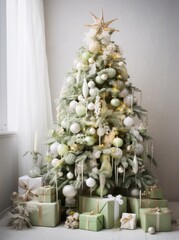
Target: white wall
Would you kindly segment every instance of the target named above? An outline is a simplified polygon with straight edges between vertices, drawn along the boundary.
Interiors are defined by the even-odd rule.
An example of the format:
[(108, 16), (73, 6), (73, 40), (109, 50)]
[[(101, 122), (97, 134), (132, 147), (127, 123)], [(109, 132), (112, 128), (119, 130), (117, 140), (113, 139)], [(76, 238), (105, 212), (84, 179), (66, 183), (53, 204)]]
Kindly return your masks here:
[(18, 168), (17, 152), (16, 143), (16, 135), (12, 133), (8, 133), (6, 134), (0, 134), (0, 216), (12, 203), (10, 199), (11, 194), (13, 191), (17, 191)]
[[(157, 173), (165, 194), (168, 199), (178, 201), (179, 197), (178, 187), (179, 181), (178, 173), (179, 167), (179, 132), (178, 128), (179, 120), (178, 104), (179, 74), (179, 13), (178, 15), (179, 4), (179, 0), (112, 0), (108, 1), (102, 0), (78, 0), (74, 1), (66, 0), (44, 0), (46, 28), (47, 49), (52, 97), (52, 101), (58, 97), (61, 88), (63, 84), (65, 73), (70, 71), (75, 53), (81, 45), (86, 29), (85, 24), (92, 23), (92, 19), (88, 12), (92, 12), (98, 16), (103, 8), (106, 21), (116, 18), (120, 19), (111, 26), (120, 29), (120, 33), (115, 33), (113, 38), (122, 49), (126, 59), (131, 82), (143, 91), (143, 105), (149, 112), (149, 130), (150, 134), (154, 139), (154, 151), (155, 157), (158, 162), (158, 168)], [(55, 114), (55, 103), (54, 105), (54, 116)]]

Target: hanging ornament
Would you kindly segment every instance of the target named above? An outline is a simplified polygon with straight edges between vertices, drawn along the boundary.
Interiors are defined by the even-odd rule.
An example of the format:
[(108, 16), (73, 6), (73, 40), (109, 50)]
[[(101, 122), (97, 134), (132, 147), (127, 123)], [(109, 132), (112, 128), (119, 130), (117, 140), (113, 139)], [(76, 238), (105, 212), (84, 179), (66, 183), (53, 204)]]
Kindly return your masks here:
[(95, 178), (94, 180), (92, 177), (89, 177), (86, 181), (86, 185), (91, 188), (95, 186), (96, 184)]
[(104, 80), (100, 77), (102, 76), (96, 76), (95, 81), (96, 83), (100, 85), (104, 83)]
[(68, 151), (69, 149), (67, 145), (65, 144), (59, 144), (58, 148), (57, 146), (57, 151), (60, 156), (64, 156)]
[(129, 117), (125, 118), (123, 122), (126, 127), (131, 127), (134, 123), (133, 118), (132, 118), (128, 116)]
[(74, 175), (72, 172), (68, 172), (66, 176), (68, 177), (66, 178), (70, 180), (73, 179)]
[(74, 164), (75, 163), (76, 155), (72, 153), (69, 153), (65, 155), (64, 158), (65, 162), (70, 165)]
[(77, 115), (81, 117), (86, 115), (86, 107), (84, 105), (80, 104), (78, 104), (75, 109)]
[(91, 65), (92, 64), (94, 63), (94, 59), (93, 58), (89, 58), (88, 61)]
[(71, 85), (75, 84), (76, 80), (74, 76), (70, 75), (68, 75), (66, 79), (66, 81), (67, 85)]
[(100, 136), (100, 137), (105, 135), (105, 128), (101, 127), (100, 126), (97, 130), (97, 135)]
[(120, 92), (119, 96), (123, 98), (125, 98), (128, 94), (129, 96), (129, 92), (127, 88), (125, 88)]
[(76, 196), (77, 192), (77, 190), (73, 187), (75, 186), (70, 185), (66, 185), (65, 187), (64, 185), (62, 192), (64, 196), (68, 198), (72, 198)]
[(139, 189), (137, 188), (133, 188), (132, 190), (131, 188), (130, 195), (132, 197), (139, 197), (140, 193)]
[(78, 104), (78, 102), (74, 100), (72, 100), (69, 105), (69, 106), (71, 110), (75, 110), (75, 109)]
[(100, 43), (96, 40), (92, 39), (91, 38), (89, 45), (89, 47), (88, 48), (91, 53), (96, 53), (100, 51), (101, 47)]
[(124, 169), (121, 165), (119, 168), (118, 166), (118, 171), (120, 174), (124, 173)]
[(51, 165), (54, 167), (56, 167), (60, 161), (59, 159), (55, 158), (53, 160), (52, 158)]
[(120, 100), (117, 98), (113, 98), (112, 100), (111, 98), (110, 104), (114, 107), (118, 107), (120, 104)]
[(82, 57), (83, 60), (87, 61), (90, 57), (91, 56), (90, 52), (86, 51), (87, 52), (83, 52), (81, 57)]
[(139, 156), (143, 153), (144, 149), (144, 147), (141, 143), (137, 143), (135, 146), (135, 152), (137, 156)]
[(133, 105), (133, 95), (129, 94), (129, 95), (125, 97), (123, 101), (128, 107), (132, 107)]
[(138, 170), (138, 161), (136, 155), (134, 155), (133, 162), (132, 169), (135, 174), (137, 174)]
[(70, 130), (73, 134), (79, 133), (81, 129), (81, 127), (79, 123), (75, 122), (72, 124), (71, 123)]
[(95, 144), (96, 140), (97, 139), (92, 136), (86, 136), (84, 139), (85, 142), (87, 146), (93, 146)]
[(91, 109), (91, 111), (95, 109), (95, 107), (94, 103), (90, 102), (87, 107), (90, 111)]
[(90, 88), (94, 88), (95, 86), (95, 85), (94, 81), (90, 80), (88, 83), (88, 87)]
[(112, 144), (116, 147), (121, 147), (123, 144), (123, 140), (121, 138), (117, 137), (113, 139)]
[(86, 78), (84, 78), (82, 88), (82, 92), (85, 99), (88, 97), (88, 93), (89, 91), (87, 82)]
[(50, 147), (50, 152), (54, 155), (58, 155), (57, 148), (59, 145), (59, 143), (58, 142), (54, 142)]
[(105, 73), (101, 75), (101, 79), (105, 81), (106, 80), (108, 79), (108, 75)]
[(90, 96), (95, 97), (98, 95), (99, 91), (100, 90), (96, 87), (95, 87), (93, 88), (92, 88), (89, 90)]
[(155, 234), (156, 231), (154, 227), (149, 227), (148, 229), (148, 233), (151, 234)]

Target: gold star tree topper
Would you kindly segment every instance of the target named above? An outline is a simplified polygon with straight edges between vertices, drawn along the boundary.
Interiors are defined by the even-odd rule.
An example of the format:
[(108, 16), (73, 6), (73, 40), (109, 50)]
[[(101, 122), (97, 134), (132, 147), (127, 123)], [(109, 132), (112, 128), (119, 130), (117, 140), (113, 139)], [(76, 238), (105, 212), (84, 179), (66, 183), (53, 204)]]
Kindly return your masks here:
[(85, 25), (85, 26), (95, 29), (96, 31), (95, 35), (101, 34), (103, 32), (101, 31), (106, 31), (111, 32), (111, 33), (115, 31), (120, 31), (113, 28), (110, 28), (109, 25), (113, 22), (117, 20), (118, 19), (109, 20), (111, 21), (104, 22), (104, 20), (103, 11), (100, 18), (96, 17), (93, 13), (90, 13), (95, 21), (95, 23), (93, 24)]

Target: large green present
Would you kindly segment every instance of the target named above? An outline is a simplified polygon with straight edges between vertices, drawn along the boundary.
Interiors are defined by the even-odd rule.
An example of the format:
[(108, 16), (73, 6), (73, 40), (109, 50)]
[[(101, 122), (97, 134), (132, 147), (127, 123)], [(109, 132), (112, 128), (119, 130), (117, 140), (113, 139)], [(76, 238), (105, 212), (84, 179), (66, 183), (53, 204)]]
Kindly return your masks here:
[(114, 224), (114, 200), (107, 198), (91, 197), (79, 196), (79, 212), (81, 213), (85, 212), (89, 212), (93, 211), (95, 213), (99, 213), (104, 215), (104, 228), (111, 229), (109, 228), (113, 228)]
[(129, 199), (129, 200), (131, 212), (136, 214), (138, 222), (139, 224), (140, 212), (140, 208), (157, 208), (155, 207), (163, 208), (167, 208), (168, 206), (168, 201), (165, 199), (160, 200), (152, 199), (141, 199), (141, 202), (140, 199), (136, 198), (133, 198), (131, 197), (127, 199)]
[(92, 212), (87, 212), (80, 214), (79, 219), (79, 228), (81, 229), (94, 231), (98, 231), (102, 229), (103, 229), (104, 221), (104, 216), (101, 214), (95, 214)]
[(38, 201), (44, 203), (48, 203), (57, 201), (56, 200), (56, 189), (55, 187), (47, 186), (43, 186), (45, 187), (40, 187), (38, 190)]
[(141, 228), (146, 232), (147, 232), (149, 227), (154, 227), (156, 232), (166, 232), (171, 231), (171, 211), (167, 208), (141, 208), (140, 210), (140, 214)]
[(53, 227), (57, 226), (60, 222), (60, 212), (61, 202), (45, 203), (40, 203), (35, 201), (31, 201), (26, 203), (27, 204), (35, 209), (32, 213), (29, 214), (30, 219), (33, 226), (40, 226), (49, 227)]

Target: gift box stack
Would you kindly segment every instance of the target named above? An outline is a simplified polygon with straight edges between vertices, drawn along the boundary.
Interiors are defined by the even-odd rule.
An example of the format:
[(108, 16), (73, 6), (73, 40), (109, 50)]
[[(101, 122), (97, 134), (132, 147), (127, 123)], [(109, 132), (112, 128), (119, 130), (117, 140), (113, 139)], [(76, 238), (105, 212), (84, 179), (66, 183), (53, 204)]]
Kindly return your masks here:
[(158, 232), (162, 232), (171, 231), (171, 212), (168, 207), (168, 201), (165, 199), (163, 199), (163, 195), (162, 190), (161, 188), (155, 185), (147, 188), (146, 189), (142, 195), (143, 196), (139, 199), (130, 197), (129, 200), (131, 211), (136, 214), (137, 220), (137, 224), (146, 232), (150, 231), (151, 228), (152, 230)]
[(30, 213), (29, 218), (30, 216), (31, 224), (34, 226), (40, 226), (53, 227), (57, 226), (60, 222), (60, 211), (61, 203), (56, 196), (56, 188), (49, 186), (43, 186), (42, 179), (42, 177), (38, 177), (32, 178), (27, 175), (23, 176), (18, 179), (18, 192), (19, 194), (25, 202), (25, 204), (26, 204), (34, 208), (34, 211)]

